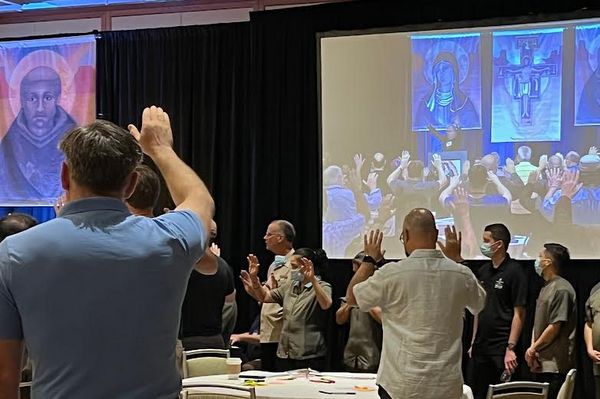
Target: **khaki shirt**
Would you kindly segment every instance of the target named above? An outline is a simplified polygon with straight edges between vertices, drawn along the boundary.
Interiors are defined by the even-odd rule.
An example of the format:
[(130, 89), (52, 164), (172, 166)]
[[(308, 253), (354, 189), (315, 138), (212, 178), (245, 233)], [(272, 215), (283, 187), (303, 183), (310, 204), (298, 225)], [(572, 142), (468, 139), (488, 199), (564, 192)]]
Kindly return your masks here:
[(534, 340), (538, 339), (550, 324), (561, 322), (561, 326), (559, 334), (551, 344), (539, 351), (539, 359), (541, 366), (540, 373), (567, 373), (574, 365), (574, 354), (576, 315), (575, 291), (569, 282), (561, 277), (557, 277), (552, 280), (546, 282), (537, 299), (534, 326)]
[[(260, 343), (275, 343), (279, 342), (281, 332), (283, 324), (283, 309), (278, 303), (266, 303), (262, 305), (260, 317)], [(293, 248), (285, 257), (287, 262), (283, 265), (279, 265), (274, 262), (270, 265), (267, 276), (267, 281), (269, 281), (270, 275), (273, 274), (278, 284), (278, 287), (284, 286), (287, 282), (291, 269), (290, 260), (294, 252)]]
[[(594, 350), (600, 350), (600, 283), (594, 286), (591, 291), (590, 296), (585, 305), (586, 313), (586, 322), (590, 323), (592, 327), (592, 342)], [(600, 365), (593, 364), (594, 376), (600, 376)]]
[[(272, 299), (283, 306), (283, 326), (277, 353), (278, 358), (300, 360), (321, 357), (326, 355), (325, 335), (327, 326), (327, 311), (323, 310), (318, 303), (313, 285), (309, 283), (302, 287), (300, 283), (290, 281), (286, 285), (270, 291)], [(331, 284), (319, 280), (319, 284), (331, 299)]]

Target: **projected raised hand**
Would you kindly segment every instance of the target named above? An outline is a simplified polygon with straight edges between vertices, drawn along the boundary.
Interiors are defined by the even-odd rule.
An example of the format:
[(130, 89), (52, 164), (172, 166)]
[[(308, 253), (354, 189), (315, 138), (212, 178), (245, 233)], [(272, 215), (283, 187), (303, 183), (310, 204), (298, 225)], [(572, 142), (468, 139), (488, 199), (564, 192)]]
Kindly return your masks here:
[(510, 158), (507, 158), (505, 162), (505, 169), (508, 173), (512, 174), (516, 173), (516, 169), (514, 161)]
[(369, 173), (366, 181), (363, 180), (363, 183), (368, 187), (371, 192), (377, 189), (377, 184), (378, 174), (374, 172), (370, 173)]
[(598, 155), (598, 150), (596, 146), (592, 146), (589, 148), (588, 155)]
[(548, 183), (548, 187), (551, 189), (556, 189), (560, 187), (562, 182), (562, 170), (558, 168), (555, 168), (547, 170), (546, 175)]
[(584, 184), (579, 182), (579, 171), (572, 172), (567, 170), (563, 175), (561, 186), (561, 195), (572, 199), (577, 194)]
[(409, 151), (403, 150), (401, 156), (401, 160), (400, 167), (404, 170), (407, 166), (410, 159), (410, 155)]
[(435, 168), (439, 170), (442, 166), (442, 160), (440, 155), (438, 154), (433, 154), (432, 157), (432, 163)]
[(362, 154), (355, 154), (354, 157), (355, 169), (360, 173), (365, 162), (365, 159)]

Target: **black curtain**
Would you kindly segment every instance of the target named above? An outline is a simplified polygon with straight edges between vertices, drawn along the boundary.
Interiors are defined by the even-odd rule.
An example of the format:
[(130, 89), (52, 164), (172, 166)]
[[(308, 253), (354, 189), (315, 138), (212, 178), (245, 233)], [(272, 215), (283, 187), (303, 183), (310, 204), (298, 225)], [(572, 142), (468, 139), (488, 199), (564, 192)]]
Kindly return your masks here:
[[(173, 125), (175, 150), (201, 176), (216, 200), (216, 221), (219, 227), (218, 242), (222, 250), (222, 256), (238, 271), (250, 246), (252, 213), (251, 198), (251, 183), (253, 142), (248, 123), (252, 101), (249, 95), (250, 79), (250, 26), (246, 24), (222, 25), (102, 33), (97, 43), (97, 108), (99, 116), (112, 121), (123, 127), (130, 123), (139, 125), (143, 108), (153, 104), (162, 106), (169, 114)], [(250, 301), (240, 300), (241, 323), (246, 326), (250, 321), (244, 318), (249, 312)], [(163, 192), (158, 208), (170, 206), (168, 193)]]
[[(124, 126), (139, 121), (142, 108), (151, 104), (160, 104), (170, 113), (174, 125), (176, 150), (201, 175), (215, 197), (223, 257), (237, 270), (244, 266), (247, 253), (254, 252), (265, 265), (272, 259), (266, 252), (262, 238), (268, 222), (276, 218), (285, 218), (294, 223), (298, 232), (296, 247), (319, 247), (321, 239), (321, 157), (318, 124), (317, 71), (317, 33), (335, 30), (349, 30), (422, 24), (463, 25), (488, 23), (485, 18), (495, 18), (490, 24), (549, 20), (569, 16), (591, 16), (592, 11), (576, 11), (584, 7), (597, 7), (592, 0), (529, 0), (497, 2), (466, 0), (451, 2), (436, 0), (421, 3), (371, 0), (253, 13), (250, 23), (103, 33), (98, 43), (98, 112), (105, 118)], [(566, 274), (578, 292), (579, 320), (582, 327), (583, 306), (592, 285), (600, 279), (600, 263), (593, 261), (574, 261)], [(578, 333), (578, 373), (576, 398), (593, 397), (593, 381), (589, 363), (585, 356), (580, 329)], [(327, 278), (332, 283), (335, 298), (343, 295), (351, 274), (350, 261), (331, 261)], [(240, 306), (239, 330), (247, 328), (255, 306), (238, 284), (238, 302)], [(331, 366), (339, 367), (344, 334), (331, 322), (330, 329)], [(522, 267), (532, 267), (530, 261)]]

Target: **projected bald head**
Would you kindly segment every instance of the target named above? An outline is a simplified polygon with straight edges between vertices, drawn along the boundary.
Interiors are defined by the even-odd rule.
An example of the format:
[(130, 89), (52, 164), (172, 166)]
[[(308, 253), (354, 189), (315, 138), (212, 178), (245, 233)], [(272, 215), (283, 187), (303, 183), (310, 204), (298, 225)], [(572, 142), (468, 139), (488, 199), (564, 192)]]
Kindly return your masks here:
[(415, 208), (408, 213), (404, 219), (403, 230), (401, 239), (403, 240), (406, 254), (408, 257), (415, 249), (435, 249), (437, 241), (438, 233), (435, 223), (435, 219), (433, 215), (428, 209), (422, 208)]
[(52, 69), (48, 67), (37, 67), (29, 72), (23, 79), (20, 86), (21, 98), (21, 103), (27, 128), (35, 136), (42, 137), (50, 133), (54, 127), (58, 99), (61, 93), (61, 83), (59, 75)]

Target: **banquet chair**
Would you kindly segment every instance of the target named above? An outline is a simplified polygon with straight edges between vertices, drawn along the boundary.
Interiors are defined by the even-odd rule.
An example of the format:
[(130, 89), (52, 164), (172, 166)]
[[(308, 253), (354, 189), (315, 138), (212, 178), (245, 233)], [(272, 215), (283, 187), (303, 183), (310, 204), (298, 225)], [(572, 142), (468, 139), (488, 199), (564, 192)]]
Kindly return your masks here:
[(549, 383), (542, 383), (534, 382), (520, 381), (518, 382), (509, 382), (489, 386), (486, 399), (548, 399)]
[(183, 351), (182, 362), (183, 378), (196, 377), (223, 374), (227, 374), (227, 367), (226, 362), (230, 355), (229, 349), (197, 349), (197, 350)]
[[(255, 388), (235, 385), (212, 383), (200, 383), (194, 384), (187, 385), (182, 391), (180, 397), (182, 399), (256, 399)], [(201, 388), (201, 390), (196, 390), (197, 388)], [(223, 393), (227, 391), (231, 391), (228, 393)]]
[(571, 369), (568, 373), (566, 377), (565, 381), (561, 387), (559, 392), (556, 399), (572, 399), (574, 390), (576, 373), (576, 369)]

